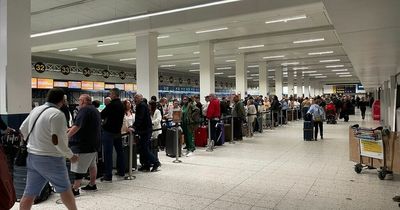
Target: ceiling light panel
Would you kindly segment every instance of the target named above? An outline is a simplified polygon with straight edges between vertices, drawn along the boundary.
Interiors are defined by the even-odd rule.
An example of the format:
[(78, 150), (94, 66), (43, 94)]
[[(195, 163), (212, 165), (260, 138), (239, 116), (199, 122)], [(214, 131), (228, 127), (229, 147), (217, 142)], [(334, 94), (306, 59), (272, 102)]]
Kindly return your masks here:
[(201, 70), (197, 69), (193, 69), (189, 70), (189, 72), (199, 72)]
[(283, 58), (286, 56), (284, 55), (276, 55), (274, 56), (266, 56), (262, 58), (265, 59), (272, 59), (279, 58)]
[(200, 54), (200, 52), (198, 51), (194, 51), (193, 54)]
[(177, 65), (170, 64), (166, 64), (168, 65), (160, 65), (160, 67), (165, 68), (171, 67), (175, 67)]
[(330, 71), (334, 72), (345, 72), (349, 70), (347, 69), (334, 69)]
[(318, 71), (304, 71), (301, 73), (305, 74), (316, 73)]
[(214, 73), (214, 75), (223, 75), (225, 73), (221, 72), (218, 72)]
[(233, 75), (230, 75), (226, 77), (230, 78), (235, 78), (237, 76)]
[(286, 23), (290, 21), (298, 20), (307, 18), (307, 16), (305, 15), (302, 15), (298, 16), (288, 17), (286, 18), (278, 19), (267, 21), (266, 20), (265, 24), (280, 23)]
[(326, 66), (326, 68), (340, 68), (345, 66), (343, 65), (330, 65)]
[(68, 49), (63, 49), (57, 50), (60, 52), (71, 52), (76, 50), (79, 48), (66, 48)]
[(282, 66), (293, 65), (297, 65), (300, 63), (298, 62), (287, 62), (285, 63), (281, 63)]
[(114, 42), (112, 43), (108, 43), (98, 44), (97, 47), (101, 47), (110, 46), (117, 45), (120, 43), (118, 42)]
[(195, 63), (191, 63), (191, 65), (200, 65), (200, 63), (196, 62)]
[(315, 78), (327, 78), (327, 76), (315, 76)]
[(352, 77), (352, 75), (339, 75), (339, 77)]
[(351, 73), (349, 72), (339, 72), (335, 74), (339, 75), (347, 75)]
[(174, 55), (172, 54), (167, 54), (165, 55), (158, 55), (158, 58), (168, 57), (172, 57)]
[(315, 38), (317, 39), (313, 39), (301, 40), (293, 41), (294, 44), (309, 43), (314, 42), (318, 42), (326, 40), (323, 38)]
[(156, 38), (158, 39), (162, 39), (171, 37), (168, 35), (161, 35)]
[(322, 63), (333, 62), (339, 62), (342, 60), (338, 59), (332, 59), (328, 60), (321, 60), (318, 62)]
[(304, 70), (309, 69), (309, 67), (293, 67), (293, 70)]
[(127, 61), (136, 60), (136, 58), (123, 58), (118, 61)]
[(236, 60), (227, 60), (224, 62), (236, 62)]
[(309, 55), (318, 55), (331, 54), (335, 52), (333, 51), (324, 51), (320, 52), (311, 52), (307, 54)]
[(246, 67), (250, 68), (258, 68), (260, 66), (258, 65), (250, 65)]
[(219, 70), (229, 70), (233, 68), (231, 67), (219, 67), (215, 69)]
[(237, 48), (240, 50), (244, 49), (248, 49), (259, 48), (264, 47), (264, 45), (253, 45), (251, 46), (244, 46)]
[(205, 33), (216, 32), (226, 30), (228, 30), (228, 27), (222, 27), (220, 28), (209, 29), (207, 30), (197, 31), (194, 33), (199, 34)]

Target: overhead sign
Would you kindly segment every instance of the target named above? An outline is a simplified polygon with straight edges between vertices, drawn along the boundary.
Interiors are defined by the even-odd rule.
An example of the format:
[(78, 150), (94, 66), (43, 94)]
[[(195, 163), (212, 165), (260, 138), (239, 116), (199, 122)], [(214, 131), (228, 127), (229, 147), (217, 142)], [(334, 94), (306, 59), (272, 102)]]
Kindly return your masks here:
[(53, 79), (48, 79), (38, 78), (37, 81), (37, 88), (42, 89), (52, 89), (53, 87)]
[(38, 62), (34, 64), (34, 69), (39, 73), (41, 73), (45, 72), (46, 68), (45, 64), (41, 62)]
[(66, 81), (54, 81), (54, 87), (68, 87), (68, 82)]
[(93, 89), (96, 90), (104, 90), (105, 88), (105, 83), (103, 82), (94, 82), (93, 85)]
[(93, 90), (94, 86), (93, 88), (94, 85), (94, 82), (88, 81), (82, 81), (82, 85), (81, 89), (84, 90)]
[(81, 89), (82, 86), (81, 82), (73, 81), (69, 81), (68, 84), (68, 88), (73, 89)]
[(32, 78), (31, 81), (31, 88), (37, 88), (37, 78)]

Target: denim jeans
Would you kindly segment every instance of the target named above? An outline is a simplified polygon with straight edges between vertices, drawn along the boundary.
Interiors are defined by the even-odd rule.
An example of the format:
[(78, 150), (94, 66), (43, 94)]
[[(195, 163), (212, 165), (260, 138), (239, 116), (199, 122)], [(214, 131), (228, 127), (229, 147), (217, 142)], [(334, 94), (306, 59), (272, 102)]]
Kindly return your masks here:
[(113, 159), (113, 147), (115, 148), (117, 155), (117, 169), (118, 175), (124, 176), (125, 172), (125, 163), (121, 137), (117, 134), (112, 133), (105, 131), (104, 130), (102, 134), (102, 138), (104, 157), (104, 178), (107, 179), (112, 179)]

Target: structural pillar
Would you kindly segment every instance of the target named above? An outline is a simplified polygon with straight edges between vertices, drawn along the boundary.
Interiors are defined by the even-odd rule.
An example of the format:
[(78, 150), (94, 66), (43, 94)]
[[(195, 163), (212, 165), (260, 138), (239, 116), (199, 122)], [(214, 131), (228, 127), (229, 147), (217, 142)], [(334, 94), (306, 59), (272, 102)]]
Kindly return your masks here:
[(136, 52), (137, 56), (136, 61), (136, 65), (137, 83), (138, 93), (141, 93), (145, 98), (150, 99), (151, 96), (158, 96), (158, 54), (157, 33), (145, 33), (136, 35)]
[(388, 114), (389, 118), (389, 125), (391, 130), (394, 131), (395, 131), (396, 127), (396, 110), (397, 84), (396, 75), (395, 77), (394, 75), (390, 77), (390, 95), (389, 97), (390, 101), (390, 105), (388, 106), (389, 110)]
[(205, 102), (205, 96), (215, 92), (215, 77), (214, 72), (215, 74), (214, 61), (214, 44), (209, 41), (204, 41), (199, 44), (200, 56), (200, 97), (202, 102)]
[(241, 99), (243, 99), (246, 97), (247, 93), (247, 72), (245, 66), (246, 66), (245, 61), (245, 55), (243, 54), (239, 54), (236, 58), (236, 78), (235, 76), (236, 82), (236, 93), (241, 95)]
[(32, 108), (32, 101), (31, 78), (32, 72), (30, 32), (31, 34), (31, 2), (24, 0), (0, 0), (0, 113), (9, 126), (14, 128), (18, 128)]
[(310, 83), (310, 79), (308, 75), (304, 75), (304, 97), (310, 97), (310, 87), (309, 89)]
[(389, 93), (389, 81), (385, 81), (383, 84), (381, 99), (381, 119), (382, 123), (384, 126), (388, 126), (388, 120), (389, 100), (390, 102), (388, 91)]
[(289, 70), (287, 71), (288, 73), (288, 96), (291, 97), (289, 96), (294, 96), (294, 74), (293, 70)]
[(267, 96), (268, 92), (268, 74), (266, 62), (263, 62), (259, 63), (259, 92), (263, 97)]
[(282, 99), (283, 93), (283, 69), (278, 67), (277, 69), (276, 67), (275, 74), (275, 94), (278, 98), (279, 100)]

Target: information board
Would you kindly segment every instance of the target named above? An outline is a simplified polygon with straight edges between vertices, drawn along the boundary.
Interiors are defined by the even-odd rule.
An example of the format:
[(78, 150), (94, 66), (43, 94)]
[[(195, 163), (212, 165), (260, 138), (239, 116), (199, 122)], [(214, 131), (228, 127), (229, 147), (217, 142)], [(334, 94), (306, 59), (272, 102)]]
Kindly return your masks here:
[(363, 156), (379, 159), (382, 159), (383, 161), (383, 144), (382, 140), (375, 140), (363, 139), (359, 139), (360, 142), (361, 154)]
[(73, 89), (81, 89), (82, 85), (81, 82), (75, 81), (69, 81), (68, 84), (68, 88)]
[(94, 82), (93, 85), (93, 89), (96, 90), (104, 90), (105, 88), (105, 83), (103, 82)]
[(31, 81), (31, 88), (37, 88), (37, 78), (32, 78)]
[(84, 90), (93, 90), (94, 82), (90, 81), (82, 81), (82, 85), (81, 89)]
[(53, 79), (49, 79), (39, 78), (37, 80), (37, 88), (42, 89), (52, 89), (53, 87)]
[(54, 87), (68, 87), (68, 82), (66, 81), (54, 81)]

